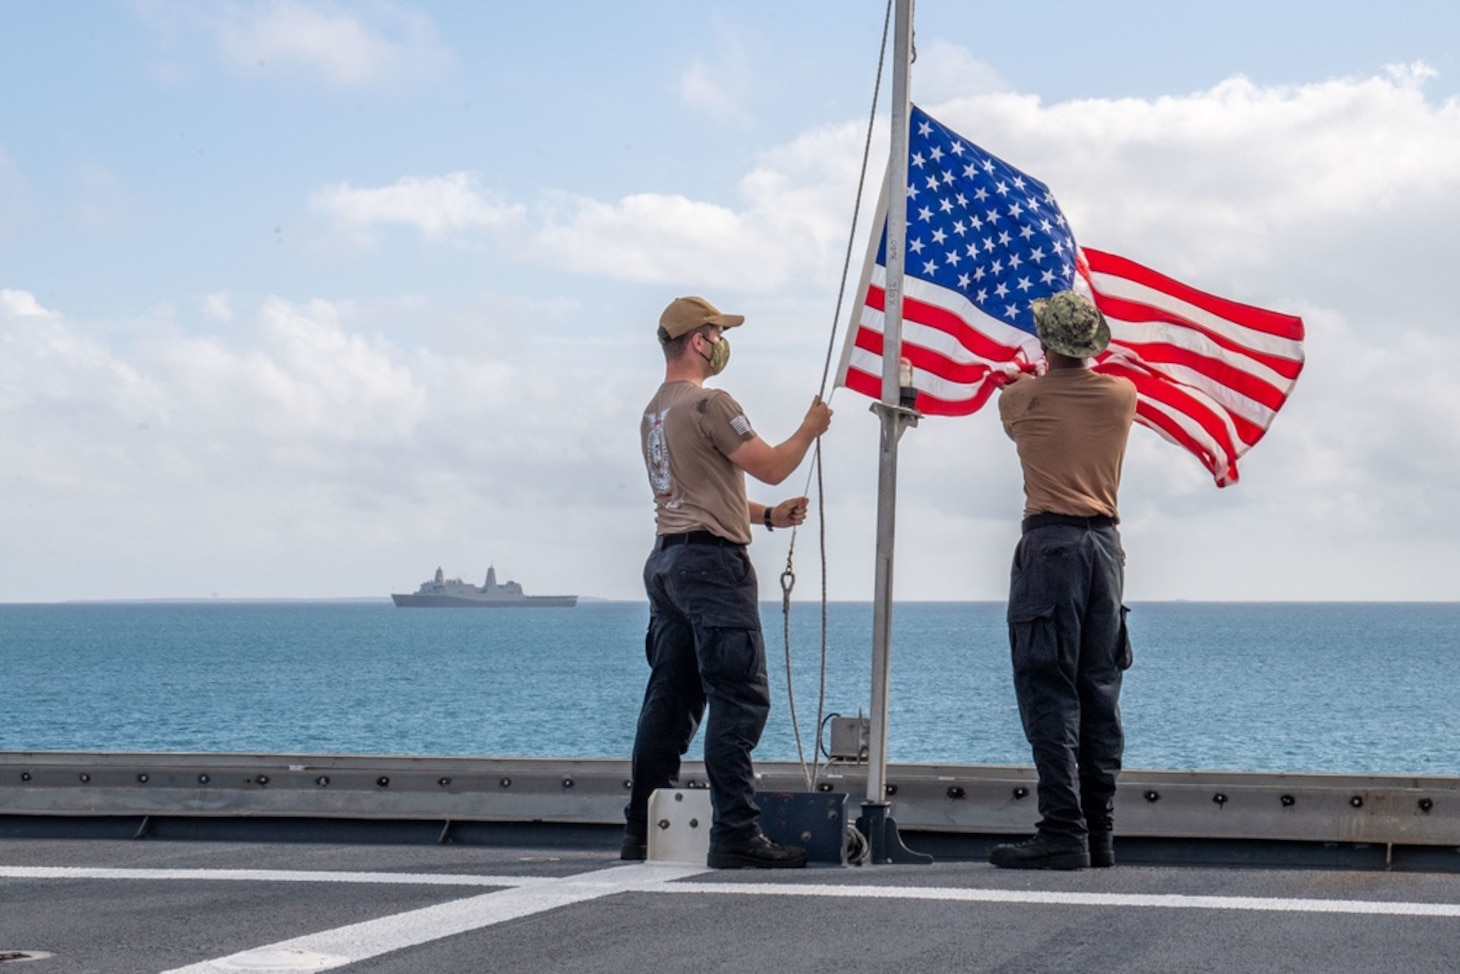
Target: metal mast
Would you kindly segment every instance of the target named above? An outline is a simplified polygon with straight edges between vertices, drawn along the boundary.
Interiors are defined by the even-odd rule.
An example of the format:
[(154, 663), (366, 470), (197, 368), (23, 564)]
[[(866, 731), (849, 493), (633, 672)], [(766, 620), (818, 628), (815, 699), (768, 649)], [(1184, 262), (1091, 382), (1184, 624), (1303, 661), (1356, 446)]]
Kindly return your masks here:
[(908, 81), (911, 61), (913, 0), (896, 0), (894, 20), (894, 60), (891, 114), (891, 142), (886, 186), (887, 211), (885, 305), (884, 311), (882, 397), (872, 408), (881, 419), (880, 434), (876, 553), (867, 792), (859, 827), (868, 840), (873, 863), (921, 861), (930, 859), (903, 848), (894, 822), (888, 815), (886, 780), (894, 549), (898, 443), (906, 428), (917, 423), (918, 414), (911, 406), (911, 394), (904, 405), (903, 387), (911, 385), (910, 377), (900, 375), (903, 283), (910, 103)]

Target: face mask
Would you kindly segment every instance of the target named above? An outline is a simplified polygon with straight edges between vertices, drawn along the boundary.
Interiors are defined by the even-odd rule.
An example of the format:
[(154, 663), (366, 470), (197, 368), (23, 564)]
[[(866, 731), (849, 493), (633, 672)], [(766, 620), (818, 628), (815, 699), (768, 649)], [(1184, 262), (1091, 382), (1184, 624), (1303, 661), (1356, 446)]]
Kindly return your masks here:
[(729, 361), (730, 355), (730, 344), (727, 338), (722, 335), (717, 342), (713, 343), (711, 355), (705, 360), (708, 362), (711, 375), (717, 375), (721, 373)]

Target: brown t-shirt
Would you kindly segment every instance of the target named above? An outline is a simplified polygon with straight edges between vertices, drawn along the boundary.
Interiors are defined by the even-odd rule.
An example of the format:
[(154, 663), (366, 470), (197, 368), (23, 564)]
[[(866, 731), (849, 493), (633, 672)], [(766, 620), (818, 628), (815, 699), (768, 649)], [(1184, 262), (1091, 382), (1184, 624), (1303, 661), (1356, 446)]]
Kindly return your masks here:
[(1118, 517), (1117, 497), (1124, 454), (1136, 407), (1136, 389), (1129, 380), (1080, 369), (1054, 369), (1042, 377), (1020, 380), (1003, 387), (998, 406), (1004, 429), (1016, 444), (1023, 471), (1026, 498), (1024, 517), (1045, 512), (1084, 517), (1099, 515)]
[(706, 530), (731, 541), (744, 544), (751, 542), (744, 474), (727, 456), (756, 435), (738, 403), (724, 390), (706, 389), (689, 382), (663, 383), (646, 408), (641, 429), (641, 442), (649, 480), (655, 498), (657, 535)]

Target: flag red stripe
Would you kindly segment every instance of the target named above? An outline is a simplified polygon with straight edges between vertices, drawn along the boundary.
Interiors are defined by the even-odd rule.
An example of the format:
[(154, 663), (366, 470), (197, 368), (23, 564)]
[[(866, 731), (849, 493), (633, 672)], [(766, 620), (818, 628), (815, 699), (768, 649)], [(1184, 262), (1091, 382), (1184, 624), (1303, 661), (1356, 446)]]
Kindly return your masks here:
[[(902, 354), (914, 367), (951, 382), (970, 384), (982, 382), (992, 370), (987, 363), (958, 363), (950, 360), (940, 352), (926, 348), (905, 339), (901, 346)], [(883, 354), (884, 334), (864, 326), (858, 330), (854, 340), (856, 346), (880, 358)]]
[[(971, 398), (952, 400), (941, 399), (923, 391), (919, 391), (915, 407), (924, 414), (950, 416), (967, 415), (975, 412), (985, 404), (997, 386), (995, 382), (987, 382), (977, 389)], [(881, 399), (881, 378), (852, 366), (847, 369), (843, 384), (848, 388), (874, 399)]]
[(1166, 414), (1153, 408), (1150, 403), (1138, 400), (1136, 420), (1163, 435), (1195, 456), (1213, 476), (1219, 486), (1226, 486), (1239, 480), (1235, 462), (1222, 460), (1215, 456), (1206, 445), (1189, 434), (1187, 430)]
[[(951, 311), (904, 295), (903, 319), (947, 334), (973, 354), (988, 361), (1007, 361), (1013, 358), (1018, 350), (1018, 346), (1009, 346), (994, 340)], [(866, 306), (880, 312), (885, 312), (885, 290), (874, 284), (868, 287)], [(950, 366), (957, 364), (949, 360)]]
[(1206, 356), (1181, 347), (1164, 343), (1138, 343), (1121, 341), (1112, 342), (1132, 352), (1142, 363), (1152, 365), (1156, 363), (1184, 366), (1197, 372), (1213, 384), (1223, 386), (1273, 411), (1280, 409), (1286, 398), (1285, 392), (1235, 366), (1231, 361)]
[(1193, 420), (1229, 456), (1237, 457), (1241, 453), (1233, 439), (1233, 431), (1209, 406), (1181, 388), (1165, 381), (1152, 373), (1126, 367), (1117, 360), (1099, 362), (1094, 370), (1106, 374), (1123, 376), (1135, 384), (1138, 397), (1161, 403)]
[(1092, 272), (1108, 274), (1131, 280), (1168, 294), (1220, 317), (1253, 329), (1299, 342), (1304, 339), (1304, 328), (1301, 318), (1263, 309), (1222, 298), (1200, 291), (1123, 257), (1087, 248), (1080, 248)]
[(1169, 309), (1145, 303), (1136, 302), (1102, 293), (1093, 281), (1092, 288), (1097, 306), (1108, 319), (1141, 330), (1153, 322), (1161, 322), (1202, 335), (1228, 352), (1255, 360), (1290, 381), (1295, 380), (1302, 370), (1303, 362), (1301, 358), (1296, 359), (1270, 353), (1244, 345), (1227, 335), (1216, 332), (1186, 318)]

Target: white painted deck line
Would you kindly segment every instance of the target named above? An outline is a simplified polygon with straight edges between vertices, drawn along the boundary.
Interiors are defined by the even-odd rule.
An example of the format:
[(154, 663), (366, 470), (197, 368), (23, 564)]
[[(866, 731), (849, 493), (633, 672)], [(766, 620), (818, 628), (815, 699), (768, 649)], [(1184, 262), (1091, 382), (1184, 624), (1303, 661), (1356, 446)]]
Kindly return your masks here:
[(1038, 891), (971, 888), (808, 883), (791, 876), (774, 883), (688, 881), (707, 872), (702, 866), (650, 863), (615, 866), (557, 878), (531, 876), (268, 870), (156, 869), (0, 866), (0, 878), (174, 881), (226, 881), (403, 884), (498, 888), (491, 892), (302, 936), (168, 971), (163, 974), (225, 974), (238, 971), (277, 972), (332, 969), (394, 951), (570, 905), (630, 891), (673, 896), (735, 895), (1115, 908), (1223, 910), (1297, 914), (1335, 914), (1445, 918), (1460, 918), (1460, 903), (1264, 897)]
[(512, 887), (524, 887), (556, 883), (562, 881), (551, 877), (502, 875), (324, 871), (226, 869), (178, 869), (0, 866), (0, 878), (49, 879), (101, 879), (144, 880), (297, 882)]
[(240, 971), (272, 971), (327, 970), (394, 951), (565, 906), (623, 892), (660, 888), (665, 884), (704, 872), (703, 867), (646, 864), (611, 868), (554, 880), (546, 886), (538, 883), (498, 891), (311, 934), (168, 971), (162, 974), (223, 974)]
[(1412, 916), (1460, 917), (1460, 904), (1362, 900), (1154, 894), (1057, 892), (946, 887), (884, 886), (871, 884), (675, 882), (707, 871), (699, 866), (643, 863), (618, 866), (560, 878), (536, 876), (330, 871), (57, 867), (0, 866), (0, 878), (33, 879), (99, 879), (114, 880), (295, 882), (494, 887), (502, 890), (558, 889), (567, 886), (597, 890), (599, 895), (632, 890), (671, 894), (714, 894), (949, 901), (1102, 907), (1129, 907)]
[(904, 900), (1096, 907), (1123, 907), (1179, 909), (1236, 910), (1270, 912), (1435, 917), (1460, 917), (1460, 904), (1353, 900), (1159, 894), (1135, 894), (1017, 891), (995, 889), (811, 884), (700, 883), (681, 883), (655, 890), (664, 893), (732, 894)]

